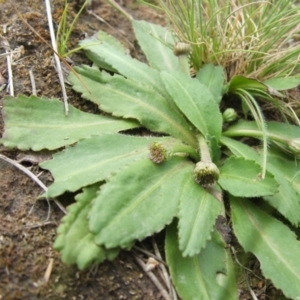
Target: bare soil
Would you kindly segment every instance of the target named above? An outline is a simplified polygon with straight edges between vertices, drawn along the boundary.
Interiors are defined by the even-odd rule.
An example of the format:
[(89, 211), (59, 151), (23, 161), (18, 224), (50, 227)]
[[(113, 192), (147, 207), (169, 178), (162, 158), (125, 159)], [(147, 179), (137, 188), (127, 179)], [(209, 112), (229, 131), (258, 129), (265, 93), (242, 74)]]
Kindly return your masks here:
[[(56, 230), (64, 213), (51, 201), (50, 219), (46, 222), (49, 205), (44, 201), (35, 201), (43, 191), (39, 186), (23, 173), (8, 163), (0, 160), (0, 300), (31, 299), (131, 299), (163, 299), (160, 293), (145, 273), (137, 264), (134, 258), (134, 252), (123, 252), (113, 262), (107, 262), (84, 271), (80, 271), (74, 266), (67, 266), (62, 263), (58, 253), (51, 248), (56, 235)], [(38, 96), (62, 98), (62, 93), (53, 61), (53, 51), (24, 22), (30, 24), (40, 36), (50, 43), (50, 39), (44, 1), (36, 0), (0, 0), (0, 109), (3, 104), (3, 97), (9, 93), (6, 87), (8, 76), (5, 51), (14, 50), (13, 65), (13, 83), (15, 95), (19, 94), (32, 95), (32, 88), (29, 75), (31, 69), (34, 75)], [(142, 57), (134, 38), (130, 22), (103, 0), (94, 0), (90, 9), (104, 21), (101, 21), (86, 11), (82, 14), (74, 29), (68, 45), (70, 50), (76, 47), (79, 40), (92, 35), (101, 29), (115, 36), (125, 44), (133, 56)], [(16, 161), (23, 157), (21, 163), (32, 170), (47, 187), (53, 180), (50, 174), (38, 168), (36, 158), (16, 150), (7, 149), (0, 145), (0, 153)], [(119, 0), (120, 5), (136, 19), (142, 19), (165, 25), (165, 17), (133, 0)], [(281, 293), (275, 290), (267, 281), (250, 276), (250, 283), (258, 299), (284, 299)], [(82, 100), (78, 94), (68, 89), (69, 102), (84, 111), (97, 112), (97, 107), (89, 102)], [(64, 0), (52, 0), (53, 23), (57, 29), (62, 13)], [(240, 300), (252, 299), (245, 280), (245, 273), (240, 271)], [(71, 22), (84, 1), (69, 0), (68, 22)], [(89, 63), (81, 51), (71, 56), (74, 64)], [(259, 275), (259, 265), (257, 261), (250, 258), (247, 266)], [(73, 201), (74, 196), (70, 194), (59, 199), (66, 206)], [(0, 116), (0, 134), (2, 135), (4, 128), (3, 120)]]
[[(35, 200), (43, 192), (41, 188), (22, 172), (4, 161), (0, 161), (0, 299), (10, 300), (15, 299), (139, 299), (161, 299), (159, 292), (143, 271), (134, 260), (132, 252), (123, 252), (112, 262), (106, 262), (98, 266), (85, 271), (80, 271), (74, 266), (67, 266), (62, 263), (58, 253), (52, 249), (57, 227), (64, 213), (52, 202), (50, 219), (41, 227), (48, 214), (48, 202)], [(15, 0), (10, 2), (0, 0), (0, 53), (5, 53), (5, 49), (9, 50), (15, 50), (13, 67), (14, 87), (15, 96), (20, 93), (27, 95), (33, 93), (29, 75), (29, 69), (33, 71), (38, 96), (62, 98), (61, 89), (53, 62), (53, 52), (23, 21), (28, 22), (46, 41), (50, 41), (46, 12), (44, 1), (34, 0), (19, 1)], [(82, 14), (73, 32), (68, 45), (70, 49), (76, 48), (79, 40), (88, 35), (92, 35), (101, 29), (112, 34), (124, 42), (133, 54), (137, 53), (131, 25), (125, 17), (103, 1), (94, 1), (89, 9), (103, 19), (106, 23), (100, 21), (86, 11)], [(155, 12), (131, 0), (119, 2), (131, 15), (138, 19), (142, 19), (163, 23), (163, 18)], [(83, 100), (69, 88), (68, 95), (71, 104), (83, 110), (93, 112), (97, 110), (95, 106)], [(58, 26), (62, 14), (64, 1), (56, 0), (51, 2), (54, 25)], [(5, 55), (0, 57), (0, 86), (7, 84), (8, 74)], [(84, 1), (69, 1), (69, 21), (72, 21)], [(26, 155), (21, 163), (30, 169), (35, 174), (42, 172), (31, 158)], [(0, 147), (0, 153), (17, 161), (20, 157), (20, 152)], [(43, 172), (38, 178), (47, 185), (51, 184), (52, 179), (49, 173)], [(76, 63), (88, 62), (82, 52), (71, 57)], [(53, 262), (49, 281), (45, 282), (46, 269)], [(0, 106), (3, 106), (3, 96), (10, 92), (5, 88), (0, 93)], [(74, 196), (70, 195), (60, 200), (67, 205), (72, 201)], [(1, 136), (4, 128), (3, 120), (0, 119)]]

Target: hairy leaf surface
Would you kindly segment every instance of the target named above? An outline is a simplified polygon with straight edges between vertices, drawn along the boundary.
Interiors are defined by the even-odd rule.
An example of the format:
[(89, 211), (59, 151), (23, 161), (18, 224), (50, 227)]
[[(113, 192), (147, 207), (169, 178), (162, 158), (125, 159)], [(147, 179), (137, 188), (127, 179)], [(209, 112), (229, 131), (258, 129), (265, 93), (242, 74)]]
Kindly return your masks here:
[(246, 159), (256, 161), (257, 163), (261, 163), (262, 159), (260, 155), (252, 148), (246, 144), (225, 136), (222, 136), (220, 141), (222, 145), (226, 146), (232, 153), (234, 155), (238, 157), (242, 157)]
[(80, 270), (88, 267), (93, 263), (99, 263), (107, 259), (112, 260), (120, 253), (118, 248), (108, 250), (101, 246), (97, 246), (94, 242), (94, 235), (88, 230), (88, 221), (87, 217), (90, 207), (91, 201), (95, 198), (96, 193), (99, 189), (99, 184), (94, 185), (83, 189), (83, 193), (76, 196), (76, 202), (68, 207), (68, 214), (62, 219), (61, 224), (58, 229), (58, 235), (55, 241), (54, 246), (55, 249), (60, 251), (62, 257), (62, 261), (67, 264), (72, 264), (77, 263)]
[[(88, 58), (98, 66), (106, 70), (113, 72), (117, 72), (117, 70), (107, 63), (98, 55), (93, 52), (88, 50), (88, 47), (91, 46), (95, 45), (99, 45), (99, 42), (105, 42), (116, 49), (116, 51), (119, 51), (125, 54), (126, 53), (126, 49), (124, 47), (117, 39), (103, 31), (99, 31), (98, 33), (94, 35), (92, 39), (88, 39), (93, 43), (91, 44), (85, 44), (87, 47), (85, 52)], [(83, 43), (84, 45), (84, 40)]]
[(297, 87), (300, 83), (300, 77), (297, 77), (292, 76), (288, 77), (283, 77), (271, 78), (263, 82), (265, 84), (279, 91), (291, 89)]
[(206, 86), (213, 95), (214, 96), (214, 100), (219, 104), (222, 98), (223, 87), (224, 83), (224, 69), (220, 66), (216, 66), (213, 64), (205, 64), (199, 71), (196, 76), (196, 77), (202, 84)]
[(160, 79), (159, 72), (146, 64), (139, 61), (126, 54), (122, 51), (118, 50), (114, 45), (111, 45), (106, 42), (100, 42), (96, 39), (86, 39), (80, 42), (80, 46), (85, 47), (84, 49), (90, 53), (94, 58), (99, 57), (98, 59), (102, 62), (106, 63), (119, 73), (126, 77), (126, 78), (133, 79), (138, 82), (143, 82), (143, 83), (151, 86), (161, 94), (167, 96), (164, 86)]
[(5, 96), (3, 114), (5, 122), (5, 131), (1, 140), (4, 145), (9, 148), (16, 147), (22, 150), (26, 150), (31, 149), (35, 151), (46, 149), (50, 150), (59, 148), (63, 146), (72, 144), (83, 138), (86, 138), (92, 135), (97, 135), (105, 133), (115, 133), (124, 130), (137, 127), (137, 123), (132, 121), (118, 120), (112, 117), (91, 114), (83, 112), (69, 105), (69, 116), (64, 115), (63, 103), (56, 99), (41, 98), (34, 96), (28, 97), (20, 95), (16, 98)]
[(274, 151), (269, 151), (269, 157), (270, 163), (276, 167), (281, 173), (285, 178), (297, 192), (299, 195), (300, 193), (300, 175), (299, 160), (295, 160), (292, 158), (282, 154), (282, 152), (273, 150)]
[(253, 252), (260, 262), (262, 271), (265, 277), (272, 280), (274, 286), (282, 290), (288, 298), (296, 299), (300, 298), (300, 259), (299, 255), (300, 251), (300, 243), (293, 232), (278, 220), (272, 217), (254, 205), (250, 201), (232, 197), (230, 201), (232, 209), (232, 217), (234, 232), (243, 248), (247, 251)]
[(205, 246), (207, 242), (211, 237), (211, 233), (214, 229), (215, 222), (217, 217), (221, 212), (222, 208), (222, 204), (206, 190), (202, 187), (194, 182), (194, 178), (191, 176), (186, 178), (183, 184), (182, 193), (180, 201), (179, 212), (178, 219), (179, 217), (179, 246), (183, 256), (192, 256), (199, 253)]
[[(295, 162), (281, 153), (269, 151), (267, 169), (274, 175), (277, 182), (279, 183), (278, 192), (273, 195), (263, 197), (271, 206), (275, 208), (293, 224), (297, 226), (300, 221), (300, 199), (297, 190), (293, 187), (293, 183), (298, 183), (294, 180), (299, 172), (299, 168)], [(261, 160), (261, 156), (253, 149), (245, 144), (223, 136), (220, 141), (229, 148), (234, 155), (248, 159), (255, 160), (258, 164)], [(287, 169), (290, 175), (284, 174)]]
[[(281, 162), (275, 158), (276, 156), (275, 152), (270, 151), (268, 158), (268, 163), (267, 167), (275, 176), (276, 181), (280, 184), (279, 187), (278, 192), (271, 196), (263, 197), (270, 205), (274, 207), (294, 225), (299, 227), (300, 221), (300, 189), (297, 190), (297, 184), (300, 188), (300, 172), (299, 165), (293, 160), (289, 157), (284, 156), (281, 152), (279, 156), (281, 160)], [(289, 174), (285, 174), (285, 169), (287, 169)]]
[(197, 80), (193, 80), (182, 73), (176, 72), (172, 73), (162, 72), (161, 75), (163, 82), (164, 82), (169, 93), (172, 97), (175, 103), (190, 121), (204, 136), (209, 135), (219, 140), (221, 135), (222, 125), (222, 116), (219, 110), (219, 108), (213, 96), (206, 86), (202, 84)]
[(134, 20), (132, 23), (134, 29), (135, 35), (141, 48), (146, 56), (150, 66), (158, 70), (179, 70), (178, 58), (173, 54), (172, 48), (175, 43), (172, 34), (165, 28), (159, 25), (144, 21), (140, 21)]
[[(155, 132), (167, 133), (191, 145), (196, 146), (196, 141), (192, 131), (191, 126), (181, 114), (178, 109), (173, 109), (169, 102), (149, 86), (130, 80), (120, 76), (105, 76), (94, 68), (86, 67), (81, 68), (76, 68), (76, 70), (81, 76), (82, 81), (89, 87), (89, 93), (75, 75), (71, 75), (69, 79), (74, 86), (72, 87), (77, 91), (83, 93), (83, 97), (95, 102), (105, 112), (111, 113), (115, 116), (126, 118), (136, 118), (142, 125)], [(100, 83), (102, 80), (103, 84)]]
[(54, 155), (52, 160), (42, 163), (41, 167), (50, 171), (55, 180), (53, 184), (48, 188), (47, 197), (55, 197), (62, 194), (67, 191), (75, 191), (85, 186), (104, 180), (114, 172), (141, 158), (147, 158), (149, 154), (148, 146), (154, 142), (178, 143), (178, 141), (169, 137), (163, 138), (156, 137), (154, 138), (139, 137), (117, 134), (96, 136), (80, 141), (73, 147), (68, 148), (64, 151)]
[(254, 161), (245, 159), (241, 157), (231, 157), (226, 160), (224, 164), (220, 169), (220, 177), (218, 181), (222, 188), (226, 190), (230, 193), (235, 196), (248, 197), (253, 197), (266, 196), (275, 194), (278, 190), (278, 184), (271, 173), (267, 172), (265, 177), (262, 181), (261, 176), (261, 166)]
[(89, 225), (91, 230), (96, 236), (95, 240), (97, 244), (110, 248), (119, 246), (121, 247), (134, 240), (140, 240), (150, 235), (163, 229), (165, 225), (170, 223), (178, 211), (179, 200), (182, 192), (182, 183), (184, 178), (188, 176), (192, 176), (193, 164), (181, 158), (174, 158), (159, 165), (157, 165), (148, 159), (141, 160), (131, 165), (114, 176), (104, 185), (102, 186), (101, 191), (94, 202), (89, 216), (90, 220)]
[[(275, 141), (279, 141), (283, 138), (290, 139), (300, 138), (300, 127), (293, 125), (285, 123), (274, 122), (270, 121), (271, 122), (266, 122), (267, 129), (267, 133), (268, 137)], [(262, 137), (262, 131), (258, 127), (255, 121), (248, 121), (240, 120), (239, 122), (229, 127), (223, 134), (229, 137), (250, 136), (260, 138)]]
[(224, 249), (225, 246), (218, 232), (213, 232), (211, 240), (207, 242), (206, 248), (202, 249), (201, 253), (192, 257), (183, 257), (182, 253), (179, 249), (176, 226), (176, 222), (174, 222), (167, 228), (166, 241), (166, 257), (169, 267), (172, 279), (180, 296), (184, 300), (198, 299), (205, 300), (222, 300), (227, 299), (234, 300), (238, 299), (233, 265), (230, 253)]
[(237, 89), (242, 89), (250, 91), (252, 90), (256, 90), (267, 91), (267, 86), (259, 81), (255, 79), (248, 78), (243, 76), (237, 75), (232, 78), (229, 84), (229, 89), (232, 93), (233, 92)]

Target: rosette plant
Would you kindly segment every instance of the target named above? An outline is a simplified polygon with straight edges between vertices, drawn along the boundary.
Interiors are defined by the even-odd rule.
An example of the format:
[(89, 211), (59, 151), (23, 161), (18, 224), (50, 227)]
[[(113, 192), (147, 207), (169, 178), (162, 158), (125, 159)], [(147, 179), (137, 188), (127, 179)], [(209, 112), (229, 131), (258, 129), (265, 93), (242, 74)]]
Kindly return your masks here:
[(121, 249), (130, 249), (134, 243), (166, 228), (165, 239), (166, 259), (174, 285), (182, 299), (239, 299), (234, 264), (226, 236), (228, 222), (232, 223), (233, 232), (243, 249), (252, 253), (258, 258), (263, 274), (288, 297), (295, 299), (300, 298), (300, 244), (296, 234), (300, 219), (300, 175), (298, 163), (300, 130), (299, 126), (273, 121), (265, 121), (258, 103), (255, 99), (255, 87), (250, 98), (240, 98), (248, 119), (231, 108), (230, 92), (238, 81), (226, 82), (223, 67), (207, 64), (201, 67), (194, 78), (190, 76), (188, 59), (189, 47), (184, 43), (176, 43), (165, 28), (143, 21), (132, 21), (136, 37), (149, 63), (141, 62), (131, 57), (118, 41), (102, 32), (80, 42), (93, 66), (83, 65), (75, 68), (76, 73), (70, 73), (68, 80), (82, 97), (97, 104), (105, 114), (95, 115), (83, 112), (71, 107), (69, 116), (64, 116), (60, 100), (20, 96), (16, 98), (6, 97), (4, 104), (5, 131), (1, 142), (7, 147), (39, 151), (43, 149), (59, 150), (51, 160), (41, 163), (40, 167), (53, 173), (54, 182), (43, 196), (53, 198), (68, 192), (77, 193), (74, 203), (68, 207), (68, 213), (62, 220), (54, 246), (61, 254), (62, 260), (68, 264), (77, 264), (80, 269), (116, 257)]

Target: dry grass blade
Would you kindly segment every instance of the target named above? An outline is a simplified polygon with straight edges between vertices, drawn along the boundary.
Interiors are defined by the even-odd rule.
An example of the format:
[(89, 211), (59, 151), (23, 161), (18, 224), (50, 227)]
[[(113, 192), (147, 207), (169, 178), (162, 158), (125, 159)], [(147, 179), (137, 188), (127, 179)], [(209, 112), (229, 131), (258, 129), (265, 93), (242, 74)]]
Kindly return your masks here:
[(12, 63), (12, 52), (8, 49), (10, 49), (9, 45), (6, 39), (3, 39), (3, 43), (5, 48), (7, 64), (8, 74), (8, 84), (11, 96), (14, 96), (14, 85), (13, 80)]
[(161, 258), (150, 252), (137, 246), (134, 246), (133, 248), (138, 251), (146, 255), (155, 259), (161, 263), (162, 264), (166, 265), (166, 264)]
[[(160, 264), (159, 267), (161, 271), (163, 278), (168, 288), (169, 292), (172, 296), (173, 299), (177, 299), (177, 295), (174, 287), (171, 282), (171, 279), (167, 270), (165, 266), (165, 264)], [(155, 254), (161, 261), (162, 259), (160, 252), (156, 243), (153, 237), (152, 239), (152, 243)]]
[(122, 36), (122, 40), (126, 41), (127, 45), (130, 46), (131, 49), (134, 49), (134, 45), (126, 38), (127, 33), (123, 31), (119, 30), (118, 30), (113, 26), (109, 23), (99, 16), (94, 12), (91, 10), (87, 10), (87, 12), (98, 20), (102, 23), (106, 24), (108, 27), (114, 31)]
[[(7, 162), (17, 168), (23, 172), (28, 176), (35, 182), (46, 192), (47, 192), (48, 188), (40, 181), (38, 177), (33, 174), (33, 173), (23, 166), (16, 161), (13, 160), (1, 154), (0, 155), (0, 159), (1, 159)], [(58, 206), (64, 213), (65, 214), (67, 214), (67, 212), (65, 208), (61, 205), (59, 201), (55, 200), (54, 201)], [(43, 222), (47, 222), (50, 216), (50, 204), (48, 199), (46, 197), (47, 204), (48, 202), (48, 208), (49, 206), (47, 217), (45, 221)]]
[(47, 16), (51, 39), (52, 46), (54, 50), (54, 57), (56, 64), (56, 66), (60, 83), (62, 88), (63, 97), (65, 109), (65, 114), (68, 115), (69, 111), (67, 97), (67, 95), (64, 80), (61, 64), (59, 57), (57, 54), (57, 45), (53, 26), (52, 15), (51, 11), (50, 0), (45, 0)]
[(23, 166), (17, 162), (1, 154), (0, 155), (0, 159), (1, 159), (9, 163), (17, 168), (23, 172), (39, 185), (44, 191), (47, 191), (47, 188), (33, 173)]
[(32, 67), (29, 71), (29, 75), (31, 83), (32, 89), (32, 95), (37, 95), (35, 80), (33, 72), (33, 71)]
[(173, 300), (164, 288), (155, 275), (150, 271), (147, 272), (147, 266), (138, 256), (134, 255), (134, 257), (137, 262), (145, 272), (147, 275), (158, 289), (160, 292), (162, 296), (165, 300)]
[(108, 3), (115, 8), (129, 20), (131, 20), (129, 21), (133, 20), (133, 17), (124, 10), (121, 6), (121, 5), (116, 2), (117, 1), (111, 0), (107, 0)]
[[(22, 22), (46, 45), (55, 53), (55, 56), (54, 57), (59, 60), (59, 58), (60, 58), (68, 69), (75, 74), (76, 78), (77, 76), (79, 80), (85, 87), (87, 92), (91, 94), (90, 91), (81, 78), (76, 72), (72, 66), (67, 62), (67, 60), (60, 56), (58, 52), (30, 25), (19, 12), (14, 4), (10, 1), (9, 1), (14, 10)], [(63, 93), (65, 94), (64, 99), (65, 111), (67, 115), (68, 109), (66, 109), (68, 105), (66, 101), (67, 97), (65, 89), (63, 89)], [(61, 79), (63, 80), (62, 72), (60, 73), (62, 77)], [(59, 66), (61, 66), (60, 61), (59, 62)], [(91, 97), (93, 97), (92, 94)]]
[(239, 2), (226, 0), (222, 1), (210, 0), (201, 1), (191, 0), (160, 0), (159, 3), (167, 15), (171, 25), (178, 39), (190, 43), (193, 49), (191, 61), (194, 68), (199, 69), (204, 63), (214, 63), (223, 66), (227, 70), (228, 80), (236, 75), (243, 75), (261, 80), (276, 76), (287, 76), (300, 74), (300, 48), (299, 41), (300, 25), (299, 21), (300, 15), (299, 7), (293, 6), (290, 0), (266, 1), (254, 1), (244, 0)]
[(43, 279), (45, 283), (48, 283), (52, 272), (54, 261), (54, 260), (55, 259), (51, 258), (48, 265)]

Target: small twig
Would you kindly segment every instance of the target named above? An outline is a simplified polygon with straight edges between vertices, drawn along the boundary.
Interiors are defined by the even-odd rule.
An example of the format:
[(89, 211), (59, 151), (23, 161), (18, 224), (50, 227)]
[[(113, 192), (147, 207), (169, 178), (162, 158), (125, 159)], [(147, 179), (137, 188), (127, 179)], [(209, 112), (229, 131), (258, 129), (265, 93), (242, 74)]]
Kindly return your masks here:
[[(5, 161), (11, 164), (20, 170), (28, 176), (35, 182), (45, 191), (47, 191), (47, 188), (32, 172), (17, 162), (5, 156), (0, 154), (0, 158)], [(51, 207), (48, 198), (46, 198), (46, 199), (48, 206), (48, 211), (46, 220), (43, 222), (47, 222), (49, 220), (50, 216), (50, 209)], [(29, 211), (29, 215), (31, 213), (32, 209)]]
[(87, 10), (88, 14), (92, 15), (93, 16), (101, 22), (105, 24), (109, 27), (115, 31), (117, 31), (114, 26), (111, 25), (102, 18), (95, 13), (91, 10)]
[(5, 161), (11, 164), (22, 171), (34, 181), (45, 191), (47, 191), (47, 187), (30, 171), (26, 168), (17, 162), (1, 154), (0, 153), (0, 158)]
[(128, 19), (131, 21), (133, 20), (133, 17), (129, 14), (117, 3), (113, 0), (107, 0), (108, 3), (116, 9)]
[(51, 11), (50, 0), (45, 0), (46, 8), (48, 23), (50, 34), (52, 46), (54, 50), (54, 57), (56, 64), (56, 66), (60, 83), (62, 88), (63, 97), (65, 110), (65, 114), (68, 115), (69, 111), (67, 96), (64, 80), (61, 64), (59, 57), (56, 53), (57, 53), (57, 45), (53, 26), (52, 15)]
[(66, 209), (61, 203), (59, 203), (61, 202), (56, 199), (52, 199), (62, 212), (66, 215), (68, 213)]
[(154, 254), (137, 246), (134, 246), (133, 248), (146, 255), (150, 257), (152, 257), (161, 263), (165, 265), (166, 265), (166, 264), (162, 259), (158, 257)]
[(32, 94), (36, 96), (37, 94), (35, 80), (33, 72), (33, 68), (32, 67), (29, 71), (29, 73), (32, 89)]
[[(168, 288), (170, 295), (172, 292), (172, 287), (173, 289), (171, 282), (170, 277), (164, 264), (160, 264), (159, 266), (162, 272), (163, 276), (163, 277)], [(152, 245), (156, 256), (161, 260), (162, 260), (162, 258), (157, 245), (153, 237), (152, 240)]]
[(103, 23), (107, 25), (108, 27), (117, 32), (119, 32), (119, 30), (118, 30), (113, 26), (111, 25), (106, 21), (91, 10), (87, 10), (88, 14), (92, 15), (93, 16), (98, 20)]
[(56, 225), (57, 227), (57, 223), (53, 221), (46, 221), (48, 222), (44, 222), (39, 224), (39, 223), (32, 225), (27, 225), (24, 227), (28, 228), (33, 229), (42, 227), (48, 225)]
[(48, 283), (52, 272), (54, 260), (53, 258), (50, 258), (50, 260), (43, 279), (44, 283)]
[(155, 275), (150, 271), (146, 272), (146, 265), (140, 258), (135, 255), (134, 256), (134, 257), (137, 262), (145, 272), (150, 279), (153, 283), (158, 289), (161, 294), (165, 300), (172, 300), (172, 299), (168, 293), (161, 284)]
[(254, 300), (258, 300), (258, 299), (255, 294), (250, 285), (248, 278), (248, 274), (246, 274), (246, 282), (251, 295), (253, 299)]
[(258, 276), (250, 269), (242, 265), (239, 261), (236, 254), (236, 251), (232, 245), (231, 248), (230, 246), (232, 252), (234, 256), (234, 258), (236, 262), (239, 266), (245, 270), (246, 270), (251, 273), (256, 277), (261, 280), (264, 280)]

